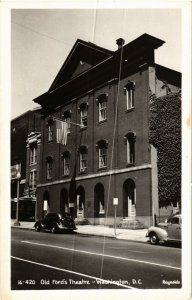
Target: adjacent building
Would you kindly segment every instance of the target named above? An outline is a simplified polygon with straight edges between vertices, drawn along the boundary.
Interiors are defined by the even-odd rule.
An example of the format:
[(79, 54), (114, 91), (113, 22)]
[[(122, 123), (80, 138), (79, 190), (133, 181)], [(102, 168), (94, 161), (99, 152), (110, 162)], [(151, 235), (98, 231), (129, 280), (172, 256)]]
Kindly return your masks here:
[(19, 220), (35, 220), (36, 193), (36, 186), (38, 181), (39, 171), (40, 143), (40, 126), (41, 122), (40, 120), (41, 116), (37, 110), (35, 111), (29, 111), (19, 116), (11, 121), (11, 218), (16, 219), (16, 214), (17, 198), (19, 198)]
[[(36, 151), (31, 140), (35, 139), (35, 144), (41, 142), (41, 149), (39, 161), (39, 173), (37, 189), (37, 217), (41, 218), (44, 213), (52, 211), (70, 212), (77, 219), (87, 219), (90, 224), (105, 224), (110, 225), (114, 223), (114, 210), (116, 205), (117, 223), (142, 225), (146, 228), (153, 223), (155, 215), (159, 215), (157, 151), (149, 142), (150, 97), (154, 94), (157, 98), (172, 92), (178, 92), (181, 87), (181, 74), (177, 72), (156, 64), (154, 57), (154, 51), (164, 44), (164, 41), (147, 34), (141, 36), (124, 46), (124, 39), (117, 39), (117, 50), (113, 52), (91, 43), (78, 39), (72, 49), (48, 91), (34, 100), (42, 107), (41, 130), (41, 136), (35, 133), (28, 137), (28, 142), (27, 146), (31, 156), (30, 160), (31, 164), (28, 168), (31, 186), (34, 187), (34, 182), (36, 177), (34, 165)], [(58, 142), (57, 120), (61, 120), (67, 123), (67, 142), (62, 144)]]

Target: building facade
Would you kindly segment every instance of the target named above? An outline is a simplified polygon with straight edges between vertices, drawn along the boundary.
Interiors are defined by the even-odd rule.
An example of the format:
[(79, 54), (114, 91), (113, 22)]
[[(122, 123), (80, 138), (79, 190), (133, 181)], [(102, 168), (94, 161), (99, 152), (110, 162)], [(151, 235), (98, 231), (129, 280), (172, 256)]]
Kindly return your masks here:
[[(110, 225), (114, 223), (114, 210), (116, 205), (117, 224), (124, 220), (134, 220), (146, 227), (152, 224), (159, 209), (158, 196), (158, 184), (157, 155), (156, 150), (149, 142), (149, 119), (150, 115), (149, 102), (150, 97), (154, 94), (158, 97), (179, 90), (181, 86), (181, 74), (156, 64), (154, 60), (154, 50), (163, 45), (164, 41), (146, 34), (144, 34), (135, 40), (125, 45), (123, 39), (117, 39), (118, 50), (113, 52), (90, 43), (78, 39), (48, 91), (34, 100), (41, 105), (43, 116), (41, 122), (41, 150), (39, 182), (37, 186), (37, 217), (41, 218), (46, 211), (61, 211), (70, 212), (76, 218), (86, 218), (90, 224), (105, 224)], [(67, 124), (67, 144), (58, 143), (57, 120), (64, 120)]]
[(40, 143), (40, 128), (41, 120), (40, 122), (41, 115), (36, 111), (27, 111), (27, 112), (19, 116), (11, 121), (11, 218), (16, 219), (16, 214), (17, 198), (19, 198), (19, 210), (18, 216), (19, 220), (35, 220), (36, 192), (36, 185), (38, 181), (39, 171)]

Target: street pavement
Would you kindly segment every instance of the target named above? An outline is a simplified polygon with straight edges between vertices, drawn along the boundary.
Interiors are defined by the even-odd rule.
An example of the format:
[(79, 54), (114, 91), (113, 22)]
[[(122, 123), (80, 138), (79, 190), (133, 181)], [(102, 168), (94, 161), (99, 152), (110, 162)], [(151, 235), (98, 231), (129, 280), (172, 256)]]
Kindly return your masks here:
[(134, 241), (120, 240), (98, 236), (71, 233), (69, 234), (52, 234), (48, 232), (36, 232), (32, 230), (24, 230), (16, 228), (12, 228), (11, 233), (11, 285), (13, 290), (54, 289), (116, 289), (180, 289), (182, 284), (181, 279), (181, 248), (164, 246), (153, 246), (148, 243), (138, 243)]
[[(147, 242), (146, 233), (147, 233), (147, 229), (123, 229), (117, 228), (116, 230), (116, 234), (114, 228), (108, 226), (100, 225), (76, 225), (77, 229), (78, 230), (75, 230), (77, 234), (90, 235), (91, 235), (114, 238), (122, 240), (127, 240), (141, 242)], [(15, 220), (11, 220), (11, 227), (15, 227), (23, 229), (29, 229), (34, 230), (34, 222), (20, 222), (20, 226), (15, 226), (14, 224)]]

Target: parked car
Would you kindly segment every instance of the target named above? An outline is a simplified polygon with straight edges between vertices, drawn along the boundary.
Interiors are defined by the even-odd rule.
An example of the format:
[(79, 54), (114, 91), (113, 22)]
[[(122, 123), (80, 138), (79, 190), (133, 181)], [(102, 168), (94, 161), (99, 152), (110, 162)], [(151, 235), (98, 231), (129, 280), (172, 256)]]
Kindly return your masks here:
[(53, 212), (47, 214), (44, 219), (36, 221), (36, 222), (34, 226), (36, 231), (38, 232), (41, 230), (51, 231), (53, 233), (61, 232), (62, 230), (63, 232), (65, 231), (69, 232), (70, 230), (71, 232), (76, 229), (77, 229), (74, 222), (73, 218), (67, 213), (53, 213)]
[(149, 238), (150, 243), (154, 245), (162, 242), (173, 241), (181, 241), (181, 228), (182, 222), (181, 215), (179, 214), (177, 214), (164, 221), (164, 223), (160, 223), (156, 226), (151, 226), (148, 230), (146, 237)]

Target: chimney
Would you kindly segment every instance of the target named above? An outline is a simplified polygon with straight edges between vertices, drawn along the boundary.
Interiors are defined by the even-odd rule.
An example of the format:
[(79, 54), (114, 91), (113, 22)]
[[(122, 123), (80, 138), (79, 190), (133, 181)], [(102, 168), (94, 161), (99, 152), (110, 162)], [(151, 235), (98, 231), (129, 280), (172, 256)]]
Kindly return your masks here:
[(125, 41), (124, 39), (120, 38), (116, 40), (116, 44), (118, 45), (118, 49), (119, 49), (124, 45)]

